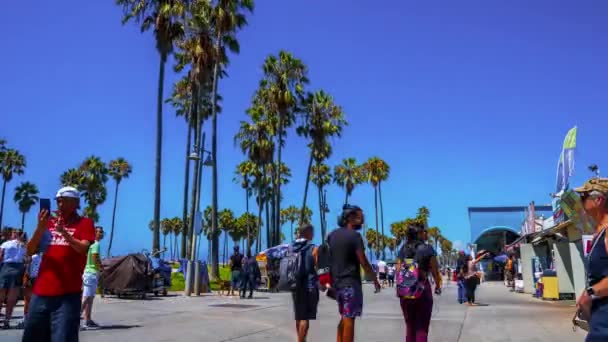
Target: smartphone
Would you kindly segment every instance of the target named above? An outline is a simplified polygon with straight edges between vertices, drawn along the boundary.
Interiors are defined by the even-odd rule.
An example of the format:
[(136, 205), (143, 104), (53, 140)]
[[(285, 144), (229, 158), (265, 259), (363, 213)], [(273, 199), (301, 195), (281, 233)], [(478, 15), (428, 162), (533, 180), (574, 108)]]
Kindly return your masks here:
[(40, 204), (40, 211), (45, 210), (47, 210), (49, 213), (50, 215), (51, 211), (51, 203), (50, 199), (46, 198), (42, 198), (39, 200)]

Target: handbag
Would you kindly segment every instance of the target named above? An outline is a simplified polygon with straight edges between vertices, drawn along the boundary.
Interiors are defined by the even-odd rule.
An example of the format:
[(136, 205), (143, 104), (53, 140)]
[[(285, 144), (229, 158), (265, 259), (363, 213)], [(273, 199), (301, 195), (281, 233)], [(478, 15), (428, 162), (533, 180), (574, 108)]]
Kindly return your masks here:
[(586, 317), (586, 316), (581, 310), (577, 310), (573, 318), (572, 317), (573, 331), (574, 333), (578, 327), (588, 332), (590, 327), (588, 322), (590, 317)]

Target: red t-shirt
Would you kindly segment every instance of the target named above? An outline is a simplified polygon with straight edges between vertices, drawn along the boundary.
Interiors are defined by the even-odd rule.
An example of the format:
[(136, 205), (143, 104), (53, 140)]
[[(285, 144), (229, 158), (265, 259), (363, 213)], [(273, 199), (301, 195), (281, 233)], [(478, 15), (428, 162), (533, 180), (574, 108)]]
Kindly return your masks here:
[[(80, 254), (67, 243), (60, 233), (55, 231), (56, 218), (51, 218), (48, 224), (48, 228), (52, 236), (51, 242), (43, 255), (38, 275), (33, 289), (33, 293), (40, 296), (56, 296), (81, 292), (82, 286), (82, 276), (86, 262), (87, 254)], [(68, 232), (76, 239), (94, 242), (95, 238), (95, 230), (93, 221), (89, 218), (79, 217), (76, 222), (70, 225), (65, 225), (64, 229)]]

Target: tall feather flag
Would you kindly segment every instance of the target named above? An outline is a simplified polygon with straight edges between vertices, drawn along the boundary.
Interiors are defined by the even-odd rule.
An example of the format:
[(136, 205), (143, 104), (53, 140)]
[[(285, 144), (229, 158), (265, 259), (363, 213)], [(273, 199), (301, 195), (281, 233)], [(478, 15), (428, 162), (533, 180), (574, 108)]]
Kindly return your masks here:
[(559, 159), (557, 171), (557, 177), (556, 194), (561, 194), (569, 188), (569, 179), (574, 173), (574, 154), (576, 146), (577, 130), (576, 126), (569, 130), (566, 136), (563, 144), (563, 148)]

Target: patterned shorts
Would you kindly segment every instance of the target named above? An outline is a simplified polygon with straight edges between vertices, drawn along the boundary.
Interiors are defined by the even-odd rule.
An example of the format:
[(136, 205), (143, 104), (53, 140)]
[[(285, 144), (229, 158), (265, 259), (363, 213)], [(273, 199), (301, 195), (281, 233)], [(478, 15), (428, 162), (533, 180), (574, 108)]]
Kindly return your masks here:
[(362, 312), (363, 302), (363, 297), (362, 290), (361, 286), (350, 286), (346, 287), (337, 289), (337, 301), (340, 315), (347, 318), (353, 318), (361, 316)]

